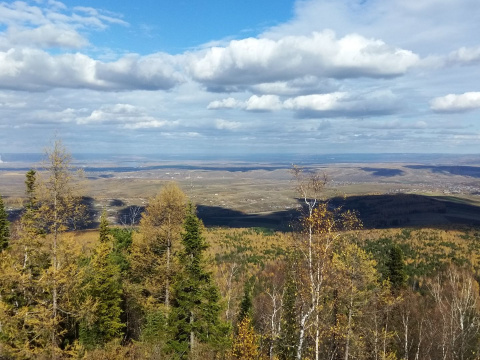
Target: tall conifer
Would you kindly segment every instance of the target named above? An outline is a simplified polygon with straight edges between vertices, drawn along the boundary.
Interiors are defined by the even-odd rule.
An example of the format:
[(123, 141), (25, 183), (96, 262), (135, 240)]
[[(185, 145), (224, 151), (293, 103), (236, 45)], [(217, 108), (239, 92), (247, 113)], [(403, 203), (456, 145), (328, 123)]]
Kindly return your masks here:
[(405, 286), (407, 279), (407, 275), (405, 270), (405, 266), (403, 252), (401, 248), (397, 245), (393, 245), (389, 253), (389, 257), (386, 264), (388, 269), (388, 277), (393, 289), (397, 290)]
[(296, 355), (298, 336), (298, 320), (296, 304), (297, 298), (297, 288), (294, 270), (292, 264), (289, 265), (286, 276), (286, 280), (282, 302), (281, 331), (278, 346), (279, 358), (283, 360), (291, 360), (295, 359)]
[(80, 341), (86, 348), (90, 348), (102, 345), (119, 336), (124, 325), (121, 321), (120, 316), (122, 312), (121, 306), (122, 300), (122, 288), (120, 267), (114, 262), (111, 256), (112, 245), (110, 240), (108, 224), (104, 212), (102, 216), (100, 231), (100, 242), (96, 249), (88, 267), (84, 283), (84, 296), (86, 300), (93, 300), (95, 304), (90, 315), (94, 321), (82, 320), (80, 326)]
[(197, 342), (213, 344), (218, 343), (225, 334), (225, 328), (219, 318), (221, 308), (219, 303), (220, 299), (219, 291), (213, 282), (211, 275), (206, 269), (203, 254), (207, 248), (207, 244), (202, 234), (202, 224), (196, 215), (194, 206), (189, 203), (182, 238), (183, 249), (180, 253), (178, 259), (181, 269), (173, 285), (173, 294), (172, 311), (169, 319), (172, 331), (173, 338), (170, 342), (170, 348), (181, 358), (187, 358), (195, 350)]

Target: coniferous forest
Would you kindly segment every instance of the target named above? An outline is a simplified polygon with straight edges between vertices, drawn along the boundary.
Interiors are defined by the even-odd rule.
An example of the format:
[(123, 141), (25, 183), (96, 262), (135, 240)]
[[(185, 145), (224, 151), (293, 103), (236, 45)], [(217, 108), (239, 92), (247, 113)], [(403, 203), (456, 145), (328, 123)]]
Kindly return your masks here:
[(376, 359), (478, 359), (480, 355), (480, 228), (364, 230), (356, 212), (332, 206), (323, 196), (327, 181), (324, 176), (293, 167), (292, 176), (302, 206), (288, 233), (261, 228), (238, 229), (224, 228), (205, 228), (197, 216), (195, 207), (176, 183), (166, 183), (148, 203), (137, 226), (115, 226), (109, 223), (106, 210), (101, 213), (97, 230), (84, 231), (89, 219), (83, 199), (81, 175), (72, 169), (70, 154), (58, 140), (48, 152), (41, 171), (30, 170), (25, 175), (25, 199), (20, 219), (8, 223), (4, 204), (0, 196), (0, 359)]

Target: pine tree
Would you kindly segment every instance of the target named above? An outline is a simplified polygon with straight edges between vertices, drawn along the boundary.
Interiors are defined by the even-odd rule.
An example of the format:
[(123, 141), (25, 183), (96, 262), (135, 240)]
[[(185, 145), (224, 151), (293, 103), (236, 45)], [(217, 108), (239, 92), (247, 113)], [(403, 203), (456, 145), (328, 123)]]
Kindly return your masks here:
[(7, 214), (4, 205), (3, 200), (0, 193), (0, 251), (1, 251), (7, 248), (9, 243), (10, 232), (9, 227), (9, 223), (7, 219)]
[(219, 291), (212, 280), (211, 274), (205, 270), (205, 263), (203, 254), (207, 248), (207, 244), (202, 234), (202, 224), (196, 215), (194, 206), (189, 204), (187, 211), (182, 238), (183, 249), (180, 253), (178, 259), (181, 269), (173, 285), (173, 295), (172, 310), (169, 319), (173, 338), (169, 343), (169, 347), (182, 359), (186, 358), (196, 349), (196, 343), (218, 344), (226, 334), (226, 329), (219, 317), (221, 308), (219, 303), (220, 299)]

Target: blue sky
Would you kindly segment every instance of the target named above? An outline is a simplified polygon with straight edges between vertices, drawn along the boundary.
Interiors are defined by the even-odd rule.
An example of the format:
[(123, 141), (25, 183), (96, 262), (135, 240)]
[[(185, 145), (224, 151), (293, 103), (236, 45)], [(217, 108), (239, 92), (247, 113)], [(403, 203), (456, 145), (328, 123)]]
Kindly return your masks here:
[(409, 152), (480, 153), (480, 8), (477, 0), (333, 0), (153, 1), (123, 1), (103, 0), (75, 1), (34, 0), (22, 2), (0, 2), (0, 152), (40, 152), (56, 132), (74, 153), (93, 152), (134, 154), (151, 153), (163, 154), (330, 153)]

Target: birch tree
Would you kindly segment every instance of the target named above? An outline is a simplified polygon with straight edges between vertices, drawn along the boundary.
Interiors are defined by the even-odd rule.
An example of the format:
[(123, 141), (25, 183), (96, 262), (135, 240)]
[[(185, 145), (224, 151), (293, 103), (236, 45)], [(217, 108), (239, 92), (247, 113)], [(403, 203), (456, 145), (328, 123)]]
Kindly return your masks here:
[(332, 270), (332, 257), (333, 245), (340, 236), (342, 231), (361, 227), (360, 222), (354, 213), (348, 211), (344, 212), (340, 208), (334, 209), (330, 208), (328, 202), (322, 199), (327, 182), (327, 176), (315, 173), (307, 173), (301, 168), (294, 166), (292, 170), (299, 198), (303, 205), (302, 209), (300, 237), (297, 247), (303, 259), (299, 260), (300, 267), (297, 273), (300, 283), (304, 284), (303, 288), (299, 290), (300, 302), (299, 338), (297, 343), (296, 360), (302, 359), (305, 341), (308, 332), (312, 333), (314, 345), (313, 351), (315, 360), (320, 360), (321, 330), (322, 323), (321, 318), (322, 297), (324, 289)]

